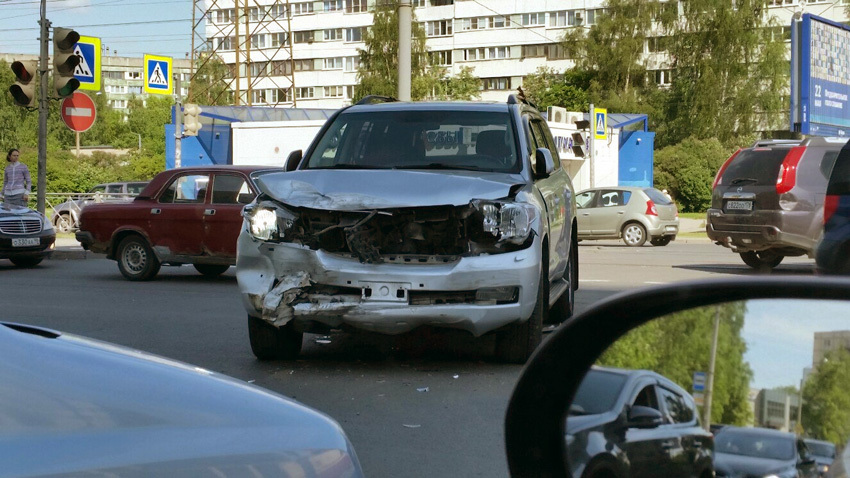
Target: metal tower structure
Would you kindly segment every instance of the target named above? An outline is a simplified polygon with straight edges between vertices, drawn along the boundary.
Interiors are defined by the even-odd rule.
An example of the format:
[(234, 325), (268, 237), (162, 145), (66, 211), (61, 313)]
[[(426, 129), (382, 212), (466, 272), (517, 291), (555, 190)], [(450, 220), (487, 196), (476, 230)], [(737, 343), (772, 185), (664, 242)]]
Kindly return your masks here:
[[(189, 102), (210, 105), (218, 104), (249, 105), (254, 103), (254, 91), (271, 89), (277, 94), (273, 102), (264, 97), (263, 104), (278, 106), (296, 106), (294, 74), (293, 39), (291, 32), (291, 9), (289, 0), (193, 0), (191, 78), (189, 89)], [(269, 45), (261, 44), (259, 35), (269, 39)]]

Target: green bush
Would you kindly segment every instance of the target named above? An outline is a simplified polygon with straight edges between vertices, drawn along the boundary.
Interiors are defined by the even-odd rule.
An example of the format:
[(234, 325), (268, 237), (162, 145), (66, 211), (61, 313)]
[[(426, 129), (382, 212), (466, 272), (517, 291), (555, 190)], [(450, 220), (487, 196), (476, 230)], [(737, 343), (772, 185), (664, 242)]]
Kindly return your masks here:
[(681, 211), (686, 212), (703, 212), (710, 206), (711, 196), (711, 186), (716, 173), (725, 160), (730, 156), (731, 151), (715, 139), (702, 140), (693, 138), (688, 138), (677, 144), (658, 150), (655, 154), (654, 169), (655, 187), (659, 189), (666, 189), (678, 204)]

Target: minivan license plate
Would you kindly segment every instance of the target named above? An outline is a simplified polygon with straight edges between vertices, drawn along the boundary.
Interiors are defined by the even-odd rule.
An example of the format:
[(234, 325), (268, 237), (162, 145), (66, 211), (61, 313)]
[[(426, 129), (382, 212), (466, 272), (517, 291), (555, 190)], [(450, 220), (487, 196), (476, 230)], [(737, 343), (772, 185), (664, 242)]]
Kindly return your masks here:
[(741, 210), (752, 211), (752, 201), (728, 201), (726, 204), (726, 210)]
[(40, 245), (40, 238), (12, 238), (12, 247), (23, 247), (36, 246)]

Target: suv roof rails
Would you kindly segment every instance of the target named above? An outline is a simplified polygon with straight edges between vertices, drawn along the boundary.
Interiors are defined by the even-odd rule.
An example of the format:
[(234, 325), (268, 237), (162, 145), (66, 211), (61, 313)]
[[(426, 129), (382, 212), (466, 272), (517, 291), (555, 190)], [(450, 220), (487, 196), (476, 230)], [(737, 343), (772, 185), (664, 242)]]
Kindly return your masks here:
[(381, 103), (394, 102), (398, 102), (399, 100), (393, 97), (377, 95), (367, 95), (357, 102), (356, 105), (367, 105)]
[(755, 148), (756, 147), (778, 146), (783, 145), (798, 145), (804, 140), (782, 139), (764, 139), (755, 141), (751, 147)]

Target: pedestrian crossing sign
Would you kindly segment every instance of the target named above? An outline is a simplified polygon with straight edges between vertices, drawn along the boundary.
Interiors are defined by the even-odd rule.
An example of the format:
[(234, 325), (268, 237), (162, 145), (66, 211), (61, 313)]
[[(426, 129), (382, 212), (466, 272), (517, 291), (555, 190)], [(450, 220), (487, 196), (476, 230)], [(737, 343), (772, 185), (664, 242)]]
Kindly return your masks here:
[(595, 134), (593, 138), (603, 140), (607, 139), (607, 109), (603, 108), (594, 108), (594, 130)]
[(173, 94), (172, 67), (172, 58), (145, 54), (144, 57), (145, 92), (151, 94), (160, 94), (169, 95)]
[(74, 76), (80, 83), (79, 90), (98, 91), (101, 89), (101, 42), (100, 38), (81, 36), (79, 40), (74, 46), (74, 54), (80, 58), (80, 62), (74, 72)]

